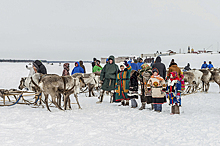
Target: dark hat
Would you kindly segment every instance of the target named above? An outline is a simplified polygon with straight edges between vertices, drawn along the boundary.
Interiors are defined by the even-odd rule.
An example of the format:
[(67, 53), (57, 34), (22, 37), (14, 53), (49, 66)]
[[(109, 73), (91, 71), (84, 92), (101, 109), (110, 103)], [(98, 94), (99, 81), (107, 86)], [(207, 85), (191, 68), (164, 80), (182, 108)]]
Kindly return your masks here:
[(93, 57), (93, 61), (96, 61), (98, 59), (94, 58)]
[(36, 60), (33, 62), (33, 66), (38, 69), (39, 69), (42, 64), (42, 62), (38, 60)]

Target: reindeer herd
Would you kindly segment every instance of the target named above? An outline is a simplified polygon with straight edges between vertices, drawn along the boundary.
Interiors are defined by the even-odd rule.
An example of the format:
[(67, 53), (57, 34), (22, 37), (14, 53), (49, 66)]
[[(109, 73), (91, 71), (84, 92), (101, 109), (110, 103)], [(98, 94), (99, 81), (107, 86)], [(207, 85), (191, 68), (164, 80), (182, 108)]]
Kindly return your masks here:
[(195, 70), (196, 69), (188, 71), (187, 72), (183, 72), (184, 77), (184, 81), (188, 83), (188, 86), (184, 93), (193, 93), (197, 91), (197, 90), (201, 90), (205, 92), (208, 92), (210, 84), (210, 82), (214, 82), (218, 84), (220, 88), (220, 69), (210, 69), (212, 70), (207, 69), (203, 69)]
[[(40, 100), (40, 104), (45, 103), (48, 110), (51, 111), (48, 104), (48, 100), (49, 94), (51, 97), (51, 101), (58, 109), (63, 110), (61, 104), (62, 98), (64, 102), (63, 106), (64, 110), (71, 109), (70, 95), (73, 94), (75, 98), (78, 105), (79, 109), (81, 109), (78, 99), (78, 94), (81, 93), (82, 89), (86, 87), (89, 92), (89, 97), (94, 96), (94, 89), (99, 89), (100, 85), (100, 73), (90, 73), (84, 74), (80, 73), (74, 74), (70, 76), (61, 76), (54, 74), (48, 74), (44, 75), (39, 73), (34, 73), (31, 69), (26, 66), (30, 71), (29, 76), (21, 78), (19, 88), (21, 90), (25, 88), (29, 89), (30, 91), (39, 92), (43, 92), (43, 96)], [(215, 82), (220, 86), (220, 69), (214, 69), (210, 70), (206, 69), (195, 70), (196, 69), (184, 72), (183, 72), (185, 84), (186, 83), (187, 87), (183, 94), (190, 94), (195, 92), (201, 90), (208, 93), (210, 82)], [(149, 76), (147, 72), (142, 75), (147, 79), (149, 79), (150, 75)]]
[(44, 97), (44, 101), (42, 97), (39, 101), (43, 101), (45, 103), (48, 110), (51, 111), (48, 104), (48, 98), (50, 94), (52, 101), (52, 102), (58, 109), (63, 110), (61, 106), (61, 101), (63, 96), (64, 104), (64, 110), (68, 109), (67, 108), (71, 109), (70, 97), (68, 97), (72, 94), (74, 94), (74, 96), (79, 107), (80, 110), (82, 108), (81, 107), (79, 103), (77, 95), (80, 93), (81, 89), (87, 86), (89, 91), (89, 96), (93, 95), (94, 97), (93, 89), (99, 87), (99, 77), (93, 73), (84, 74), (80, 73), (77, 73), (70, 76), (61, 76), (54, 74), (46, 74), (34, 73), (34, 72), (27, 77), (25, 77), (21, 78), (19, 87), (17, 87), (21, 90), (25, 88), (35, 92), (42, 92)]

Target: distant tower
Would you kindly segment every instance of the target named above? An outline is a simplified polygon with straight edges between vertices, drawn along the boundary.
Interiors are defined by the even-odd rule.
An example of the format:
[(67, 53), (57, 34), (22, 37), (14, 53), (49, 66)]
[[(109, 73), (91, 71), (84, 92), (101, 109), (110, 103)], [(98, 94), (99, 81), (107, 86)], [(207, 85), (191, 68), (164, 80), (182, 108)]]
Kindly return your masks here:
[(188, 53), (190, 53), (190, 46), (188, 46)]
[(181, 47), (179, 50), (179, 54), (181, 54)]

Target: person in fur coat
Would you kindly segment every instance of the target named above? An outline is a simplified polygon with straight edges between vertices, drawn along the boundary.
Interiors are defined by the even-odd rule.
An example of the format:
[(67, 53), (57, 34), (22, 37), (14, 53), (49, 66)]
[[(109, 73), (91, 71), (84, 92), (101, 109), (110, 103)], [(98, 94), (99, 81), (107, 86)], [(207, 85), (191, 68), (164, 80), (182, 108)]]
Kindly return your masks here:
[(85, 74), (86, 72), (86, 70), (82, 60), (79, 61), (80, 67), (82, 67), (84, 71)]
[(147, 86), (148, 92), (151, 92), (152, 94), (152, 102), (154, 105), (154, 110), (160, 112), (162, 111), (162, 104), (166, 102), (164, 98), (166, 89), (165, 81), (161, 76), (160, 78), (159, 72), (155, 67), (152, 71), (153, 75), (151, 77), (148, 81)]
[(146, 86), (148, 81), (152, 75), (152, 69), (149, 65), (145, 63), (145, 64), (142, 65), (141, 68), (139, 77), (141, 82), (141, 104), (142, 104), (140, 108), (138, 109), (141, 110), (145, 109), (146, 102), (148, 104), (150, 104), (152, 103), (152, 97), (151, 93), (146, 91), (145, 89), (147, 89)]
[(129, 99), (131, 100), (131, 108), (136, 108), (138, 105), (135, 99), (138, 99), (138, 78), (137, 80), (139, 73), (136, 71), (134, 71), (130, 78), (129, 87), (129, 93), (127, 94)]
[(65, 63), (63, 66), (64, 69), (63, 70), (62, 76), (65, 76), (70, 75), (69, 72), (69, 63)]
[(176, 72), (171, 72), (170, 75), (170, 77), (168, 81), (167, 89), (166, 93), (169, 100), (169, 105), (176, 105), (181, 106), (181, 83)]

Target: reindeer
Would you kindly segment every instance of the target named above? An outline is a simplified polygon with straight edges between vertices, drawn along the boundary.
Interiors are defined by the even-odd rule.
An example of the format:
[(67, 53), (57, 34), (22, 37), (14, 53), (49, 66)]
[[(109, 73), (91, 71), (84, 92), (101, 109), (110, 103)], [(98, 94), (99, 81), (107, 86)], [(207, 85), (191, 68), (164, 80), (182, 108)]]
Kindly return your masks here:
[(209, 83), (212, 75), (210, 71), (206, 69), (200, 69), (199, 72), (200, 70), (203, 74), (201, 81), (202, 79), (202, 91), (203, 91), (207, 92), (209, 89), (210, 84)]
[(94, 97), (95, 95), (93, 91), (94, 88), (100, 86), (98, 85), (99, 83), (98, 79), (94, 73), (90, 73), (88, 74), (83, 74), (83, 78), (85, 83), (88, 87), (89, 93), (89, 97), (91, 97), (91, 93)]
[(48, 96), (51, 95), (52, 99), (52, 103), (56, 105), (60, 110), (63, 110), (57, 103), (56, 100), (58, 98), (60, 102), (60, 94), (63, 94), (64, 98), (64, 109), (65, 111), (67, 107), (67, 101), (70, 109), (71, 109), (69, 96), (72, 94), (74, 94), (76, 101), (79, 107), (79, 109), (81, 109), (80, 105), (78, 101), (77, 95), (82, 87), (86, 86), (85, 85), (82, 74), (74, 74), (70, 76), (64, 76), (52, 75), (54, 76), (48, 75), (41, 79), (38, 86), (44, 94), (45, 96), (45, 101), (47, 109), (50, 111), (48, 104)]
[[(192, 93), (198, 90), (198, 88), (200, 85), (202, 81), (201, 81), (203, 74), (201, 71), (197, 70), (189, 70), (191, 71), (183, 72), (184, 77), (184, 81), (189, 83), (189, 85), (187, 89), (186, 88), (186, 93), (189, 93), (190, 91), (191, 90), (191, 94)], [(191, 89), (192, 88), (192, 91)]]
[(216, 82), (219, 86), (219, 94), (220, 92), (220, 69), (215, 69), (210, 71), (212, 75), (211, 80), (215, 80), (213, 81)]

